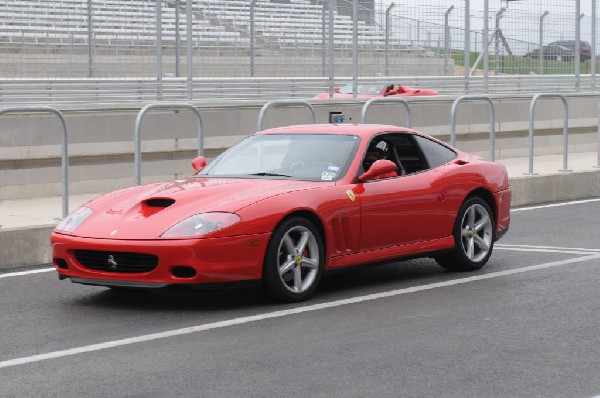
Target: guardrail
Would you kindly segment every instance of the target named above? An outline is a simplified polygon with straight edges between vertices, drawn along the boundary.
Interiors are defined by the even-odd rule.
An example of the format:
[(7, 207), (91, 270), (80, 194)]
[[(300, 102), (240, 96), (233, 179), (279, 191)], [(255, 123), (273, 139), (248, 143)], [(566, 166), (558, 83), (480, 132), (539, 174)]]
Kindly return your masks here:
[(562, 172), (569, 172), (568, 167), (568, 121), (569, 117), (568, 106), (566, 99), (563, 95), (554, 93), (542, 93), (534, 95), (530, 104), (529, 121), (529, 171), (524, 175), (535, 175), (533, 168), (534, 146), (534, 127), (535, 107), (538, 100), (542, 98), (557, 98), (561, 100), (563, 104), (563, 169), (557, 171)]
[(198, 156), (203, 155), (204, 144), (203, 143), (203, 121), (200, 113), (195, 106), (191, 104), (181, 103), (156, 103), (152, 104), (149, 104), (143, 107), (138, 114), (136, 119), (134, 139), (135, 149), (134, 163), (135, 173), (135, 181), (136, 185), (141, 185), (141, 125), (143, 118), (147, 112), (154, 109), (183, 110), (185, 109), (190, 110), (197, 116), (198, 122)]
[[(138, 78), (30, 78), (14, 79), (0, 78), (0, 103), (18, 104), (47, 102), (60, 103), (121, 103), (157, 100), (157, 77), (140, 77)], [(296, 77), (288, 78), (260, 78), (197, 78), (192, 80), (193, 100), (214, 99), (243, 100), (259, 99), (312, 98), (316, 93), (328, 92), (329, 80), (325, 78)], [(524, 93), (536, 93), (542, 91), (567, 92), (575, 92), (574, 77), (565, 75), (519, 76), (490, 76), (488, 83), (488, 93), (493, 94)], [(384, 78), (378, 77), (362, 77), (359, 82), (379, 82), (400, 81), (409, 86), (425, 87), (437, 90), (442, 94), (453, 95), (464, 95), (464, 76), (443, 76), (395, 77)], [(186, 78), (164, 77), (162, 81), (162, 98), (166, 101), (189, 101), (189, 83)], [(484, 79), (473, 75), (470, 79), (470, 93), (484, 92)], [(581, 76), (581, 90), (592, 87), (590, 76)], [(338, 77), (335, 82), (341, 85), (351, 83), (353, 77)]]
[(406, 99), (402, 98), (372, 98), (366, 102), (363, 106), (361, 114), (361, 123), (367, 123), (367, 112), (370, 106), (376, 103), (402, 103), (404, 106), (406, 111), (407, 125), (408, 128), (412, 128), (412, 114), (411, 109), (409, 103)]
[(261, 108), (258, 119), (257, 126), (257, 131), (262, 131), (264, 124), (264, 118), (267, 110), (273, 107), (280, 106), (287, 106), (300, 105), (306, 107), (311, 112), (312, 124), (316, 124), (316, 114), (313, 107), (308, 103), (304, 101), (300, 100), (275, 100), (267, 103)]
[(48, 106), (32, 106), (30, 107), (12, 107), (0, 108), (0, 115), (11, 113), (49, 113), (55, 115), (59, 120), (61, 124), (62, 130), (61, 154), (62, 172), (62, 218), (65, 218), (68, 214), (68, 168), (69, 164), (68, 157), (68, 142), (66, 122), (61, 112), (55, 108)]
[(456, 145), (456, 116), (459, 104), (464, 101), (480, 100), (484, 100), (488, 102), (490, 106), (490, 156), (492, 161), (495, 161), (495, 142), (496, 138), (495, 129), (495, 122), (496, 120), (494, 103), (490, 97), (486, 95), (463, 95), (465, 96), (458, 97), (453, 103), (451, 110), (451, 145), (454, 146)]

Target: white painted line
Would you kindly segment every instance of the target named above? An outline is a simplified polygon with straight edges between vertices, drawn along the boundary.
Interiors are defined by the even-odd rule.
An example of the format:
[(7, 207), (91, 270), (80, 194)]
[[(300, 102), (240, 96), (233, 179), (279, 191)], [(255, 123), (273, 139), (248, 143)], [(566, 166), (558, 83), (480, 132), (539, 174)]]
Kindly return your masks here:
[(321, 310), (412, 293), (463, 284), (533, 271), (565, 265), (600, 259), (600, 254), (595, 254), (582, 257), (530, 266), (517, 269), (513, 269), (442, 282), (435, 283), (362, 296), (325, 303), (311, 305), (228, 320), (151, 334), (100, 343), (25, 357), (8, 360), (0, 362), (0, 368), (5, 368), (52, 359), (112, 348), (188, 334), (265, 320)]
[(2, 278), (6, 278), (16, 276), (26, 275), (30, 274), (43, 273), (48, 272), (55, 271), (55, 268), (51, 267), (52, 268), (45, 268), (26, 271), (15, 272), (7, 273), (0, 274), (0, 279)]
[(501, 244), (495, 244), (494, 247), (497, 248), (513, 248), (536, 249), (543, 249), (565, 251), (573, 251), (584, 252), (584, 254), (595, 253), (600, 253), (600, 249), (577, 248), (569, 247), (544, 246), (534, 245), (523, 245)]
[(513, 212), (524, 211), (549, 208), (565, 206), (569, 205), (589, 203), (593, 202), (597, 202), (600, 201), (600, 198), (595, 198), (597, 199), (592, 199), (582, 200), (567, 202), (559, 203), (544, 205), (527, 207), (512, 209), (509, 211)]
[(525, 248), (507, 247), (503, 247), (494, 245), (494, 249), (499, 250), (511, 251), (526, 252), (550, 253), (572, 254), (577, 255), (589, 255), (591, 252), (579, 251), (558, 250), (546, 249)]

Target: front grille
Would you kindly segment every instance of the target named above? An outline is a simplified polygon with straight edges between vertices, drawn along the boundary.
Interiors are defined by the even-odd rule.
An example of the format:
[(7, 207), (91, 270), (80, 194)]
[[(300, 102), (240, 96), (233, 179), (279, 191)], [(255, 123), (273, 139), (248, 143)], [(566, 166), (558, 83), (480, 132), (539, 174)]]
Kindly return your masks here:
[(148, 254), (125, 252), (95, 251), (87, 250), (75, 250), (75, 255), (78, 262), (85, 267), (90, 269), (108, 272), (135, 273), (142, 273), (154, 270), (158, 264), (158, 257), (152, 254)]

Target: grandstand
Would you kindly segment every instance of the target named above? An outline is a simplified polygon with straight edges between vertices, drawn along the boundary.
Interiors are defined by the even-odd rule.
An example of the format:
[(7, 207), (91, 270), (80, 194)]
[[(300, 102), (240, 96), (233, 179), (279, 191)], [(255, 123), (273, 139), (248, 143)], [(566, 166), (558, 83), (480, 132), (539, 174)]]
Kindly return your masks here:
[[(88, 0), (5, 0), (0, 3), (0, 50), (4, 55), (0, 64), (1, 77), (87, 77), (89, 43), (93, 49), (96, 77), (152, 76), (154, 69), (153, 61), (156, 51), (156, 0), (91, 0), (91, 13), (88, 7)], [(262, 59), (260, 74), (264, 76), (281, 75), (285, 69), (285, 76), (302, 75), (319, 76), (323, 47), (323, 18), (324, 6), (313, 0), (290, 0), (286, 2), (266, 0), (257, 0), (255, 8), (254, 18), (256, 56)], [(236, 77), (247, 76), (250, 41), (250, 17), (249, 0), (193, 0), (193, 56), (203, 58), (194, 61), (198, 74), (203, 76)], [(181, 39), (178, 53), (185, 57), (186, 24), (185, 19), (185, 0), (162, 0), (162, 38), (166, 73), (172, 73), (177, 39)], [(359, 47), (373, 64), (381, 64), (382, 52), (385, 45), (385, 31), (366, 17), (358, 22)], [(351, 17), (336, 12), (334, 34), (336, 57), (341, 58), (347, 57), (351, 46), (353, 25)], [(405, 57), (413, 57), (414, 74), (423, 74), (428, 62), (414, 62), (414, 57), (431, 58), (429, 51), (393, 42), (387, 47)], [(92, 42), (87, 42), (91, 34)]]

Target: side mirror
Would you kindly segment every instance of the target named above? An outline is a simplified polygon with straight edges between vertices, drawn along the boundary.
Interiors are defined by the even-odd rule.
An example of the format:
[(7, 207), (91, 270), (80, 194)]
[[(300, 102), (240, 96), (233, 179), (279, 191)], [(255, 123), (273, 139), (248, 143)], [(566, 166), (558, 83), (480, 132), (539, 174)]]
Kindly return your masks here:
[(206, 160), (203, 156), (198, 156), (192, 161), (192, 165), (197, 174), (199, 172), (206, 166), (207, 163)]
[(333, 91), (336, 93), (339, 93), (340, 90), (339, 87), (334, 87)]
[(374, 162), (369, 169), (369, 170), (364, 173), (358, 177), (359, 181), (362, 182), (384, 177), (391, 177), (390, 173), (396, 174), (397, 168), (396, 164), (389, 160), (385, 159), (381, 159)]

